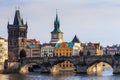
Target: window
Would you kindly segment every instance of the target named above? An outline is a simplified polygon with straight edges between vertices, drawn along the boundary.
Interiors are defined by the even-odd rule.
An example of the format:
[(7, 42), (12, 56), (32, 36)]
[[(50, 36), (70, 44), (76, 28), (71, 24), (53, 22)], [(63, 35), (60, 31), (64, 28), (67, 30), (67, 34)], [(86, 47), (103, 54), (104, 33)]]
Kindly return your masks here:
[(58, 53), (56, 53), (56, 56), (58, 56)]
[(61, 53), (59, 53), (60, 55), (61, 57)]
[(24, 39), (22, 39), (22, 42), (24, 42)]
[(2, 47), (2, 44), (0, 44), (0, 47)]

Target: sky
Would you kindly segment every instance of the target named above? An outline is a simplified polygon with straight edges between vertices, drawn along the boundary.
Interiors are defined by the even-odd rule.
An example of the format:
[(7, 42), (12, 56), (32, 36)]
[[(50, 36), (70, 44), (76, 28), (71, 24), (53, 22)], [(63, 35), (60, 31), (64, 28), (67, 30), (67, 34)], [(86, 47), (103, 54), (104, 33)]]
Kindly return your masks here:
[(72, 41), (73, 37), (76, 35), (82, 43), (89, 43), (87, 42), (99, 43), (103, 46), (111, 45), (116, 44), (120, 44), (120, 35), (119, 37), (120, 31), (120, 0), (0, 0), (0, 36), (7, 39), (8, 35), (7, 30), (7, 26), (8, 20), (12, 25), (14, 17), (16, 8), (16, 7), (20, 6), (20, 12), (22, 17), (23, 17), (25, 23), (27, 20), (28, 26), (28, 38), (34, 38), (38, 40), (42, 43), (49, 42), (51, 38), (50, 36), (51, 34), (49, 33), (53, 30), (54, 26), (54, 22), (56, 14), (56, 9), (57, 9), (60, 22), (60, 28), (63, 33), (64, 40), (65, 42), (69, 42)]

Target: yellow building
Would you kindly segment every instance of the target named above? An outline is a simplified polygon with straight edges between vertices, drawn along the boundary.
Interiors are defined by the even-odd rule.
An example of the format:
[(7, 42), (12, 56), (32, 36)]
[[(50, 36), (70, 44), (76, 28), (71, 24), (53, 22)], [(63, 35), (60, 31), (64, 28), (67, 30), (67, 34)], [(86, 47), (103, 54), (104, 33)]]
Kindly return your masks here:
[(64, 42), (60, 43), (57, 43), (55, 47), (55, 53), (54, 51), (55, 56), (59, 57), (62, 56), (72, 56), (72, 51), (73, 43), (69, 43)]
[[(56, 44), (54, 52), (54, 56), (60, 57), (63, 56), (72, 56), (73, 45), (75, 45), (73, 43), (61, 42), (63, 43), (58, 43)], [(73, 64), (69, 61), (65, 61), (63, 62), (54, 66), (56, 67), (53, 69), (53, 72), (58, 72), (67, 71), (65, 70), (73, 71), (74, 69), (74, 68)]]

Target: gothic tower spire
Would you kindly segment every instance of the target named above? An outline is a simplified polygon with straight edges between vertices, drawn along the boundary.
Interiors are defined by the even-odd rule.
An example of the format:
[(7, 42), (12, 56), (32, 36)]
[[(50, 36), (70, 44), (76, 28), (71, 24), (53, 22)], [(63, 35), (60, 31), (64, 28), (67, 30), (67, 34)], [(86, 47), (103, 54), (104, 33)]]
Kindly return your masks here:
[(28, 26), (29, 25), (25, 24), (24, 25), (23, 18), (21, 18), (19, 9), (18, 8), (15, 12), (15, 14), (13, 24), (9, 24), (9, 22), (7, 26), (8, 30), (8, 54), (9, 60), (16, 60), (20, 58), (20, 55), (19, 57), (21, 50), (22, 50), (26, 51), (26, 47), (25, 49), (26, 45), (27, 35), (27, 30)]
[(20, 15), (20, 11), (18, 10), (16, 10), (14, 18), (14, 20), (13, 24), (16, 25), (23, 25), (23, 23), (22, 19)]

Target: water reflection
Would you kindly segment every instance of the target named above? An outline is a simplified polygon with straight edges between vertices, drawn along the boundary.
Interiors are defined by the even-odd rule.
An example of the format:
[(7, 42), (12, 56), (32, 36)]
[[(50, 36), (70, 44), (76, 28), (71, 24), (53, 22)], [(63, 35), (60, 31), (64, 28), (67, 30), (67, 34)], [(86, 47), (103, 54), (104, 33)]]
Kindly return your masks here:
[(56, 73), (51, 73), (52, 76), (72, 76), (76, 74), (77, 73), (69, 72), (58, 72)]
[(32, 80), (120, 80), (120, 76), (118, 75), (104, 76), (94, 76), (82, 75), (78, 74), (74, 75), (66, 75), (68, 76), (63, 75), (59, 74), (61, 75), (57, 74), (59, 75), (53, 75), (47, 74), (37, 75), (29, 74), (26, 76), (30, 78), (27, 79)]
[[(4, 75), (6, 74), (0, 74), (0, 80), (120, 80), (120, 75), (111, 75), (97, 76), (92, 76), (80, 74), (68, 73), (53, 74), (48, 74), (34, 73), (30, 73), (25, 75), (15, 74), (10, 74)], [(107, 74), (106, 72), (105, 74)]]
[(27, 77), (24, 76), (26, 75), (14, 74), (0, 74), (0, 80), (28, 80)]
[(5, 75), (0, 74), (2, 75), (0, 75), (0, 80), (9, 80), (9, 76)]

